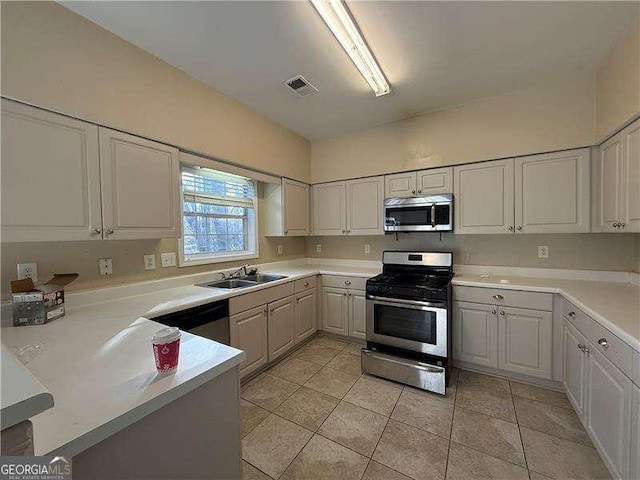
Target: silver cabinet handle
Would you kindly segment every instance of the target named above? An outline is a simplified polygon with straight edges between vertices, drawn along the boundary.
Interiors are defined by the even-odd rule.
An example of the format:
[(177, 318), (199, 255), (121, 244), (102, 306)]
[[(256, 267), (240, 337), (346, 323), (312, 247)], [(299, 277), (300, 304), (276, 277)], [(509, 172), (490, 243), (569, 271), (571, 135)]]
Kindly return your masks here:
[(498, 294), (494, 295), (493, 294), (493, 298), (497, 300), (502, 300), (505, 298), (502, 295)]
[(306, 287), (309, 286), (309, 282), (307, 282), (305, 281), (303, 285)]
[(275, 309), (273, 308), (271, 308), (270, 311), (270, 313), (274, 313)]
[(344, 234), (347, 232), (344, 230), (342, 230), (342, 233)]
[(345, 296), (346, 298), (347, 294), (346, 292), (342, 294), (344, 295), (342, 296)]
[(496, 310), (491, 310), (491, 314), (495, 315), (497, 313)]
[(288, 230), (286, 230), (284, 232), (286, 236), (288, 234)]
[(343, 282), (346, 284), (344, 285), (351, 285), (351, 283), (352, 282), (348, 281)]
[(95, 228), (91, 233), (90, 235), (92, 236), (99, 235), (102, 231), (101, 229), (97, 228)]
[(590, 353), (590, 349), (585, 345), (582, 350), (585, 354), (589, 354)]
[(583, 344), (582, 343), (578, 343), (577, 345), (577, 349), (581, 351), (583, 351), (584, 347), (585, 348)]
[(620, 224), (617, 222), (615, 222), (611, 225), (615, 228), (618, 228)]
[(624, 229), (626, 224), (627, 223), (620, 223), (619, 226)]
[(113, 234), (114, 232), (114, 230), (112, 229), (108, 229), (107, 231), (106, 229), (105, 235), (108, 235), (106, 236)]
[(522, 229), (522, 226), (518, 226), (517, 229), (519, 231), (523, 230)]
[(349, 234), (351, 231), (352, 230), (347, 230), (347, 234)]
[(600, 338), (597, 342), (599, 345), (605, 349), (608, 349), (609, 347), (608, 340), (607, 342), (606, 338)]
[(418, 193), (422, 193), (422, 190), (418, 190)]
[(500, 311), (500, 315), (503, 316), (505, 315), (505, 312), (504, 311)]
[(513, 231), (514, 229), (514, 227), (513, 226), (509, 226), (507, 227), (509, 231)]
[(416, 190), (412, 190), (412, 194), (415, 194), (416, 192)]
[(574, 311), (572, 311), (568, 313), (568, 316), (572, 318), (575, 318), (576, 314)]

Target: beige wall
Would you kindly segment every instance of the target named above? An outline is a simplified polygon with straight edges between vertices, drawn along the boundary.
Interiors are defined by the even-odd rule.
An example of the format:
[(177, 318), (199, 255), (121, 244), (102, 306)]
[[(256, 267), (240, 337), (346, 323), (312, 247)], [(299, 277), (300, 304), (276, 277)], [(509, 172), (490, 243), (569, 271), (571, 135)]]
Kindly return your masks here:
[(596, 140), (600, 141), (616, 130), (640, 111), (640, 24), (636, 24), (635, 30), (614, 48), (597, 70), (597, 105)]
[[(621, 271), (638, 271), (639, 267), (640, 234), (594, 234), (514, 235), (457, 235), (445, 232), (439, 242), (439, 234), (400, 234), (397, 242), (394, 235), (362, 237), (310, 237), (307, 241), (307, 257), (371, 260), (381, 260), (383, 250), (400, 250), (453, 251), (456, 264), (529, 267)], [(537, 248), (540, 244), (549, 246), (550, 255), (548, 259), (537, 259)], [(364, 253), (364, 244), (372, 245), (370, 255)], [(315, 252), (317, 243), (322, 244), (322, 253)]]
[[(305, 238), (268, 238), (263, 236), (264, 214), (264, 199), (262, 186), (258, 187), (259, 202), (258, 217), (259, 233), (259, 259), (188, 267), (161, 267), (160, 252), (178, 252), (177, 239), (151, 240), (89, 241), (61, 242), (2, 243), (0, 253), (0, 269), (3, 300), (9, 296), (10, 281), (16, 278), (16, 264), (23, 262), (38, 262), (38, 280), (45, 281), (51, 277), (53, 273), (80, 273), (79, 278), (66, 289), (72, 291), (115, 285), (228, 268), (245, 263), (263, 263), (305, 257)], [(110, 276), (99, 276), (98, 263), (99, 258), (112, 258), (114, 274)], [(156, 270), (144, 271), (143, 255), (156, 253)], [(283, 255), (277, 255), (277, 245), (283, 245)]]
[(98, 123), (152, 138), (233, 162), (304, 181), (310, 178), (310, 148), (308, 140), (261, 116), (239, 103), (80, 16), (53, 2), (1, 2), (2, 59), (1, 86), (3, 95)]
[(352, 134), (311, 142), (311, 174), (313, 183), (342, 179), (506, 157), (591, 145), (594, 138), (595, 108), (595, 79), (593, 75), (584, 75), (541, 84), (511, 93), (482, 99), (455, 108), (421, 115)]

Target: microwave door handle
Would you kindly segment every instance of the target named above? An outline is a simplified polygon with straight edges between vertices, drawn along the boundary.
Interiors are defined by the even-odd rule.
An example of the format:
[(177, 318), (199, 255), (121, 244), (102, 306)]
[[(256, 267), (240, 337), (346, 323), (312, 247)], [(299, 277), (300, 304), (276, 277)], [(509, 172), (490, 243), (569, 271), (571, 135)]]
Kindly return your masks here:
[(436, 204), (434, 203), (432, 203), (431, 208), (431, 222), (432, 228), (435, 228), (436, 226)]

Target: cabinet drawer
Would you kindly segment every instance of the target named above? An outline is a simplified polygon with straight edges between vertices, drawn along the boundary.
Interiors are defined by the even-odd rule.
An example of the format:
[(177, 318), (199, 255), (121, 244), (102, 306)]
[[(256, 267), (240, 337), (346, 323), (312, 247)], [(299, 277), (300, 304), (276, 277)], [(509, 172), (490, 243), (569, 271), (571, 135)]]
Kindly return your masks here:
[(502, 306), (512, 306), (520, 308), (549, 311), (553, 311), (553, 295), (548, 293), (530, 292), (524, 291), (477, 287), (454, 286), (453, 291), (454, 300), (467, 302), (478, 303)]
[[(586, 314), (570, 302), (563, 298), (562, 312), (564, 317), (570, 321), (593, 345), (598, 350), (628, 376), (632, 377), (632, 351), (631, 347)], [(601, 338), (605, 340), (608, 347), (606, 348), (598, 343)]]
[(346, 288), (358, 290), (366, 290), (366, 282), (367, 278), (362, 277), (342, 276), (326, 275), (322, 275), (322, 285), (326, 287), (342, 288)]
[(307, 290), (315, 288), (317, 283), (317, 276), (309, 276), (311, 277), (306, 277), (295, 281), (295, 293), (298, 293)]
[(229, 311), (230, 315), (245, 311), (255, 307), (263, 305), (294, 294), (294, 282), (289, 282), (284, 284), (265, 289), (255, 292), (229, 298)]

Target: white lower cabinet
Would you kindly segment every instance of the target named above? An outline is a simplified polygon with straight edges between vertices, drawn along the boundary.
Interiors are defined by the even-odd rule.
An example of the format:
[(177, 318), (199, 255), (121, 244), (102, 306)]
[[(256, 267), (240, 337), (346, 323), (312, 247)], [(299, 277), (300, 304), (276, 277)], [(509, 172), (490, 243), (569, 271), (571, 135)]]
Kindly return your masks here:
[(603, 459), (616, 478), (624, 479), (629, 478), (631, 411), (632, 382), (624, 374), (592, 346), (588, 343), (586, 353), (587, 358), (586, 413), (586, 426), (592, 440), (599, 450)]
[(632, 411), (631, 434), (631, 456), (630, 454), (631, 461), (630, 478), (635, 479), (640, 479), (640, 387), (633, 385), (632, 402)]
[(456, 360), (496, 368), (498, 364), (497, 339), (497, 310), (495, 306), (476, 303), (455, 301), (453, 305), (453, 358)]
[(552, 330), (553, 320), (551, 312), (527, 309), (504, 307), (499, 307), (498, 312), (498, 368), (506, 371), (543, 378), (550, 379), (552, 375)]
[(272, 303), (268, 304), (268, 360), (270, 361), (278, 357), (295, 344), (295, 297), (291, 296)]
[(295, 316), (295, 326), (294, 330), (295, 334), (295, 341), (299, 342), (307, 338), (315, 332), (316, 306), (316, 291), (314, 290), (303, 292), (296, 295)]
[(230, 316), (230, 342), (232, 346), (246, 352), (246, 358), (240, 365), (240, 377), (245, 376), (268, 362), (267, 332), (267, 306), (265, 305), (243, 312)]
[(322, 329), (331, 333), (363, 339), (366, 339), (366, 299), (365, 292), (363, 291), (331, 287), (324, 287), (322, 295), (323, 296), (322, 307)]
[(585, 407), (586, 367), (586, 358), (581, 349), (587, 342), (586, 338), (575, 329), (569, 322), (565, 321), (563, 336), (564, 361), (563, 372), (563, 383), (566, 393), (578, 414), (583, 416)]

